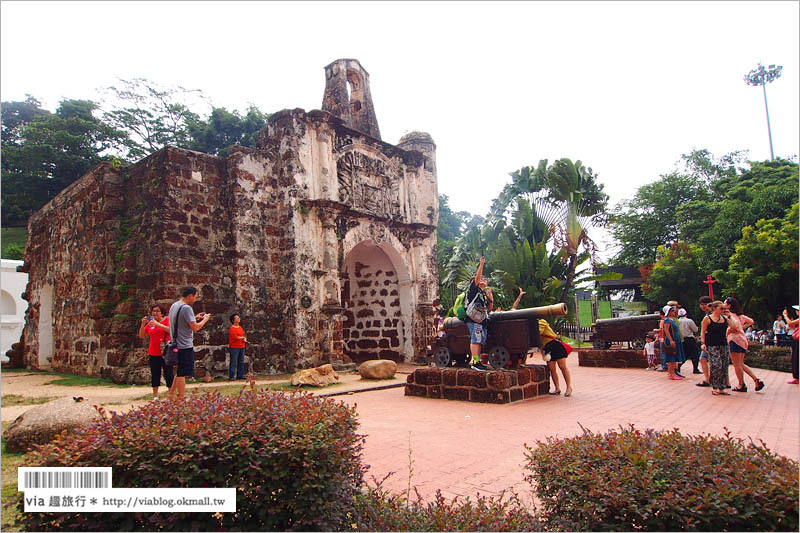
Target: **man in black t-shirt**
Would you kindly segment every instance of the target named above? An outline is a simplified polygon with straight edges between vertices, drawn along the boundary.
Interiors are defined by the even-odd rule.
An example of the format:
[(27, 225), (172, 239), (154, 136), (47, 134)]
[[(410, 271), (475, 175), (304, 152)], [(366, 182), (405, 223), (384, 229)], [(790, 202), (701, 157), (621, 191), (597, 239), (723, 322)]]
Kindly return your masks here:
[[(488, 370), (488, 356), (483, 353), (483, 346), (486, 340), (488, 320), (477, 323), (467, 316), (465, 320), (468, 329), (470, 333), (470, 350), (474, 363), (471, 368), (478, 370)], [(467, 307), (472, 303), (475, 298), (487, 311), (487, 318), (493, 307), (493, 298), (490, 289), (487, 289), (487, 281), (483, 274), (483, 270), (486, 258), (482, 256), (474, 279), (471, 282), (464, 300), (464, 306)]]

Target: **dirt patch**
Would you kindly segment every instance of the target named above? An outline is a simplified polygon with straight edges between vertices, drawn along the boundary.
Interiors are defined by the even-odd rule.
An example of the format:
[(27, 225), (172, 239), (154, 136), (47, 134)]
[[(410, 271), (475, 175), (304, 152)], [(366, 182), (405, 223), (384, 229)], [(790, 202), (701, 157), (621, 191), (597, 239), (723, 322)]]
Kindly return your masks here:
[[(46, 385), (46, 383), (59, 377), (52, 374), (37, 372), (3, 372), (0, 376), (0, 387), (5, 395), (15, 394), (21, 397), (21, 402), (34, 402), (40, 398), (58, 399), (62, 397), (83, 396), (93, 405), (104, 406), (108, 411), (125, 412), (132, 408), (146, 404), (150, 399), (152, 388), (148, 386), (117, 387), (113, 386), (91, 385), (70, 386)], [(343, 394), (386, 386), (405, 382), (405, 376), (420, 366), (407, 363), (399, 363), (396, 377), (384, 380), (364, 380), (355, 372), (339, 374), (341, 384), (335, 387), (335, 393)], [(0, 421), (12, 421), (34, 405), (7, 405), (3, 403), (0, 413)], [(231, 386), (235, 384), (246, 385), (245, 381), (235, 382), (222, 381), (207, 383), (199, 382), (187, 383), (187, 394), (200, 390)], [(257, 377), (255, 381), (257, 386), (288, 382), (290, 376)], [(313, 394), (324, 394), (334, 392), (330, 387), (311, 388), (302, 387)], [(163, 384), (160, 389), (162, 396), (166, 389)]]

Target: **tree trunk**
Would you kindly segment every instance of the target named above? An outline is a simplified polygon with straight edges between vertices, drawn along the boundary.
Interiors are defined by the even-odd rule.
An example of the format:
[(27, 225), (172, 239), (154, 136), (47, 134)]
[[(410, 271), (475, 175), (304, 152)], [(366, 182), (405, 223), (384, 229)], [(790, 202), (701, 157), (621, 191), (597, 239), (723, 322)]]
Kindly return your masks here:
[(572, 285), (575, 273), (576, 268), (577, 254), (571, 254), (570, 256), (568, 268), (567, 278), (560, 298), (560, 302), (565, 303), (570, 289)]

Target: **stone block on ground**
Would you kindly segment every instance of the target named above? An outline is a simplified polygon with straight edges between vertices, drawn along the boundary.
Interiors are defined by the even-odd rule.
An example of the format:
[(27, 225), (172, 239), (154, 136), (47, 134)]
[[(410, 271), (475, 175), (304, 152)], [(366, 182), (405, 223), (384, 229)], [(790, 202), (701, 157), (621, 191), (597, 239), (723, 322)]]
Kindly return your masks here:
[(33, 407), (16, 418), (3, 434), (6, 451), (14, 453), (29, 451), (34, 444), (44, 444), (49, 442), (58, 434), (65, 430), (71, 431), (78, 427), (87, 425), (100, 416), (90, 400), (75, 401), (71, 396)]
[(291, 380), (291, 385), (296, 386), (303, 385), (322, 386), (338, 382), (340, 377), (334, 370), (332, 364), (328, 364), (314, 368), (301, 370), (292, 375)]
[(393, 377), (397, 370), (397, 364), (391, 360), (368, 360), (359, 365), (358, 369), (359, 373), (363, 379), (387, 379)]

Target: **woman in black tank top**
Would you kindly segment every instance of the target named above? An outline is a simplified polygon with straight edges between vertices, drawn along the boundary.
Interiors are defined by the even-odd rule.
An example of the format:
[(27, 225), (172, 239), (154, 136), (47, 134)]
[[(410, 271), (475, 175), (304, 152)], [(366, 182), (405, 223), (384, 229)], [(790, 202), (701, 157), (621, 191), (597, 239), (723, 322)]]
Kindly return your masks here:
[(713, 395), (728, 395), (724, 388), (729, 387), (728, 372), (730, 361), (730, 354), (726, 336), (726, 331), (728, 327), (728, 319), (722, 314), (723, 308), (723, 302), (715, 301), (708, 305), (712, 312), (704, 318), (701, 325), (701, 347), (708, 355), (710, 370), (710, 382)]

